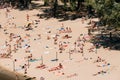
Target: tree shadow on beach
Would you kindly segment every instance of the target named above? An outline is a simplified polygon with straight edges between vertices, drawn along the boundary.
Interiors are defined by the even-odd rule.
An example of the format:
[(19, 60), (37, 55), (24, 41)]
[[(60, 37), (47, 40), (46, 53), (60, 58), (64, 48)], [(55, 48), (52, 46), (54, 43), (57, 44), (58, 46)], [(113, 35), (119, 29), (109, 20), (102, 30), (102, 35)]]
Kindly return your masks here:
[(112, 39), (110, 39), (110, 35), (108, 34), (96, 34), (91, 40), (91, 41), (94, 45), (99, 44), (98, 48), (103, 47), (103, 48), (107, 48), (111, 50), (120, 50), (120, 37), (118, 35), (120, 35), (120, 34), (115, 35), (117, 34), (113, 34), (112, 36)]
[(59, 21), (73, 20), (80, 18), (83, 16), (85, 16), (85, 12), (81, 12), (75, 11), (72, 12), (69, 7), (67, 10), (64, 10), (63, 6), (58, 6), (58, 8), (56, 12), (56, 16), (54, 16), (54, 13), (53, 8), (49, 7), (49, 8), (42, 7), (44, 8), (41, 7), (41, 9), (43, 12), (42, 14), (38, 14), (36, 15), (40, 18), (48, 19), (53, 18), (59, 19)]
[(21, 11), (27, 10), (31, 10), (38, 9), (36, 10), (42, 9), (40, 8), (45, 6), (39, 3), (31, 2), (32, 3), (27, 6), (29, 7), (26, 7), (21, 4), (20, 4), (15, 8), (18, 9)]
[(55, 13), (54, 10), (55, 10), (53, 4), (54, 3), (49, 3), (52, 5), (45, 6), (44, 3), (40, 2), (38, 1), (40, 0), (34, 0), (31, 2), (32, 3), (28, 5), (28, 7), (23, 6), (22, 4), (17, 7), (17, 9), (19, 9), (21, 11), (28, 10), (32, 10), (36, 9), (41, 11), (43, 13), (36, 13), (36, 15), (37, 17), (46, 19), (55, 18), (59, 20), (59, 21), (74, 20), (80, 18), (84, 16), (84, 18), (87, 14), (86, 6), (85, 8), (84, 6), (80, 9), (82, 10), (76, 10), (72, 11), (70, 7), (65, 8), (64, 5), (57, 5)]
[(32, 3), (31, 6), (32, 4), (32, 9), (39, 9), (45, 5), (42, 5), (38, 3)]

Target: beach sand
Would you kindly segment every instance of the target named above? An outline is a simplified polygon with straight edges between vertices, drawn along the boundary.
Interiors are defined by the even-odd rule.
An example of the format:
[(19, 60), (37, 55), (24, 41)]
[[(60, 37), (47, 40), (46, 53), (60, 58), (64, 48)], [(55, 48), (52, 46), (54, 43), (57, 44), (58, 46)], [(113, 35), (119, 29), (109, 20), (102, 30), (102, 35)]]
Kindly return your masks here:
[[(23, 43), (22, 41), (22, 48), (19, 48), (16, 53), (12, 52), (12, 57), (10, 58), (0, 58), (0, 65), (9, 70), (10, 70), (10, 72), (0, 68), (0, 80), (15, 80), (15, 76), (13, 72), (12, 73), (14, 67), (13, 63), (14, 59), (18, 59), (15, 63), (15, 68), (16, 72), (21, 74), (22, 75), (27, 75), (31, 77), (36, 77), (36, 80), (40, 80), (40, 76), (45, 78), (45, 80), (120, 80), (120, 75), (119, 77), (120, 71), (120, 61), (119, 63), (120, 57), (120, 51), (110, 50), (110, 51), (106, 49), (102, 48), (101, 48), (97, 50), (97, 54), (94, 52), (89, 52), (88, 49), (90, 48), (91, 44), (90, 42), (86, 42), (84, 48), (84, 56), (82, 56), (82, 53), (74, 52), (73, 53), (70, 58), (69, 52), (70, 48), (72, 51), (74, 48), (74, 43), (81, 34), (87, 35), (88, 31), (86, 27), (89, 20), (85, 21), (83, 25), (80, 18), (72, 21), (70, 20), (60, 22), (59, 19), (49, 18), (51, 19), (40, 19), (36, 16), (35, 15), (39, 13), (40, 15), (42, 12), (36, 9), (29, 11), (28, 10), (22, 11), (12, 9), (10, 13), (14, 18), (15, 19), (11, 19), (10, 23), (15, 23), (17, 27), (13, 27), (13, 25), (6, 23), (7, 19), (5, 16), (5, 11), (6, 10), (2, 9), (0, 10), (0, 14), (1, 20), (0, 18), (0, 23), (3, 27), (3, 29), (0, 29), (0, 45), (2, 49), (4, 49), (5, 41), (8, 41), (8, 42), (12, 47), (12, 51), (14, 48), (13, 46), (15, 42), (16, 37), (13, 41), (9, 42), (9, 36), (10, 33), (14, 33), (16, 35), (20, 35), (24, 41)], [(25, 31), (25, 29), (24, 25), (28, 25), (26, 24), (31, 23), (35, 20), (40, 20), (37, 25), (35, 23), (32, 30)], [(94, 63), (98, 56), (99, 56), (107, 61), (107, 62), (111, 64), (107, 66), (103, 66), (103, 63)], [(60, 29), (63, 23), (64, 27), (64, 28), (69, 27), (71, 28), (72, 32), (70, 33), (61, 33), (60, 35), (58, 29)], [(59, 53), (58, 45), (60, 41), (64, 42), (62, 43), (67, 43), (65, 49), (62, 53)], [(53, 71), (49, 71), (50, 69), (55, 67), (59, 65), (60, 62), (63, 66), (63, 69)], [(29, 69), (27, 65), (27, 74), (24, 74), (25, 70), (20, 67), (24, 65), (25, 64), (30, 64)], [(57, 44), (57, 45), (54, 45), (54, 41), (53, 37), (57, 34), (59, 34)], [(38, 65), (39, 67), (41, 63), (46, 64), (45, 69), (36, 68)], [(30, 46), (29, 51), (30, 49), (30, 53), (25, 53), (26, 44)], [(33, 60), (28, 63), (28, 59), (27, 58), (31, 53), (33, 57)], [(68, 39), (63, 39), (63, 36), (67, 34), (73, 37)], [(29, 14), (31, 20), (27, 21), (26, 18), (26, 14)], [(104, 74), (104, 72), (100, 74), (97, 75), (98, 72), (102, 71), (102, 70), (106, 72)], [(58, 53), (57, 55), (58, 61), (54, 61), (56, 58), (56, 52)], [(38, 34), (41, 34), (41, 38), (38, 37)], [(24, 80), (24, 76), (23, 78), (22, 76), (20, 80)], [(49, 35), (50, 39), (48, 41), (48, 37)], [(42, 56), (43, 61), (42, 63), (41, 57)], [(103, 67), (97, 67), (97, 65), (101, 66)], [(26, 36), (26, 34), (30, 35), (31, 36)], [(8, 29), (5, 31), (3, 30)], [(37, 27), (34, 26), (36, 25)]]

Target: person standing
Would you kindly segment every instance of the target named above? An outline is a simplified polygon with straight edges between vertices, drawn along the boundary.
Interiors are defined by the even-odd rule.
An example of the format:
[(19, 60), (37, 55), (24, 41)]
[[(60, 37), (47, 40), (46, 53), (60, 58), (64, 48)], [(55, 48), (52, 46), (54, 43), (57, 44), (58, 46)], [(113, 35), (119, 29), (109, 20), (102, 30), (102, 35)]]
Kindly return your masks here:
[(29, 21), (29, 14), (26, 15), (27, 21)]

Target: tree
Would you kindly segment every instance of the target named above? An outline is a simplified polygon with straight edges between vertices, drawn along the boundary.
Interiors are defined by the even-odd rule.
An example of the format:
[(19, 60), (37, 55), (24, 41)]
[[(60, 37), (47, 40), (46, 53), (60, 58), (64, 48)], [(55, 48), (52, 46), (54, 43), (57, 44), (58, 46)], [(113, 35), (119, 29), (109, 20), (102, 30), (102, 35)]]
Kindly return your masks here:
[(67, 0), (63, 0), (64, 6), (65, 11), (67, 8)]
[(112, 40), (112, 34), (111, 30), (115, 29), (115, 30), (119, 28), (120, 28), (120, 3), (118, 2), (115, 1), (117, 0), (90, 0), (92, 1), (88, 0), (90, 5), (92, 5), (92, 6), (96, 11), (101, 22), (104, 23), (104, 26), (107, 26), (107, 31), (110, 31), (110, 40)]
[(84, 0), (77, 0), (77, 7), (76, 7), (78, 11), (82, 6), (82, 2), (84, 2)]
[(49, 0), (44, 0), (44, 6), (48, 6), (49, 4)]
[(90, 2), (90, 6), (91, 4), (92, 6), (96, 11), (98, 15), (98, 16), (100, 19), (104, 24), (104, 25), (108, 25), (110, 27), (114, 27), (115, 28), (120, 27), (120, 3), (118, 3), (114, 0), (91, 0), (91, 3), (90, 0), (88, 1)]
[[(15, 5), (18, 7), (24, 6), (22, 7), (27, 8), (29, 8), (29, 4), (30, 5), (32, 0), (4, 0), (1, 2), (6, 3), (8, 3), (12, 5), (12, 6), (16, 6)], [(17, 4), (18, 5), (16, 5), (16, 4)]]
[(76, 10), (76, 0), (70, 0), (70, 7), (72, 11)]
[(56, 13), (57, 15), (56, 11), (57, 12), (58, 0), (55, 0), (53, 6), (53, 16), (56, 17), (57, 17)]

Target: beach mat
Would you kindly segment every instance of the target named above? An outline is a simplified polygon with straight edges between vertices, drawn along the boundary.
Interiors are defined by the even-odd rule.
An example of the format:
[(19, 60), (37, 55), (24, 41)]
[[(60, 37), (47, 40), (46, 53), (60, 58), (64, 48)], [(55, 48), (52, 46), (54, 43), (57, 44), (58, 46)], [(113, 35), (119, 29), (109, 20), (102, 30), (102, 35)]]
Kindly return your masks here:
[(42, 59), (31, 59), (33, 60), (29, 60), (29, 62), (33, 62), (41, 60)]
[(58, 59), (53, 59), (50, 61), (58, 61)]

